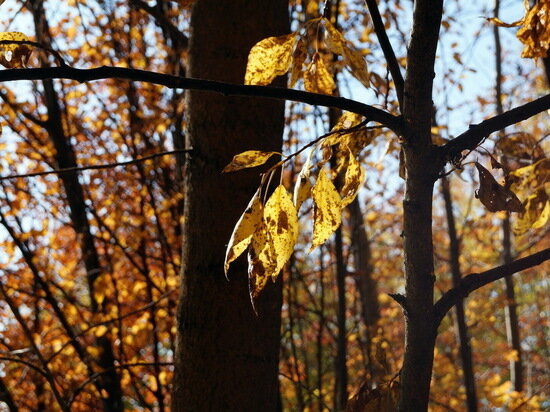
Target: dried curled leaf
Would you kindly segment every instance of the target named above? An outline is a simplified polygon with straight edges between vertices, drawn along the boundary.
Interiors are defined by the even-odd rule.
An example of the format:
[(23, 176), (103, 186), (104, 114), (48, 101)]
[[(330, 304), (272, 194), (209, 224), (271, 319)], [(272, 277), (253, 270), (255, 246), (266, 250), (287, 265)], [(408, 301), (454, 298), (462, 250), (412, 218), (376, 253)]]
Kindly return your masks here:
[(232, 172), (247, 168), (255, 167), (263, 164), (272, 156), (280, 153), (276, 152), (267, 152), (255, 150), (251, 150), (240, 153), (234, 156), (232, 160), (222, 171), (224, 173)]
[(274, 282), (279, 273), (292, 254), (298, 235), (298, 221), (297, 212), (288, 193), (282, 184), (275, 189), (265, 206), (262, 223), (259, 230), (253, 235), (252, 246), (252, 251), (249, 255), (249, 282), (251, 297), (255, 299), (261, 291), (270, 277)]
[(548, 52), (550, 48), (550, 0), (539, 0), (528, 12), (525, 17), (523, 26), (518, 31), (516, 35), (520, 41), (525, 45), (521, 56), (527, 58), (543, 58), (548, 56)]
[(334, 232), (341, 225), (341, 218), (342, 200), (331, 180), (327, 176), (325, 171), (321, 169), (317, 180), (312, 190), (312, 196), (314, 203), (314, 223), (312, 244), (310, 250), (324, 243)]
[(333, 77), (326, 67), (321, 55), (319, 53), (315, 53), (312, 60), (304, 74), (304, 86), (306, 91), (331, 95), (336, 87)]
[(278, 76), (283, 75), (288, 72), (291, 66), (293, 51), (298, 37), (297, 33), (290, 33), (290, 34), (278, 37), (270, 37), (262, 40), (253, 46), (249, 54), (245, 77), (245, 84), (250, 85), (268, 85)]
[(480, 187), (477, 193), (478, 198), (489, 211), (494, 212), (504, 210), (511, 212), (523, 212), (523, 206), (521, 202), (513, 192), (496, 182), (491, 173), (480, 164), (477, 161), (475, 164), (479, 174), (480, 183)]
[(312, 186), (310, 180), (310, 174), (312, 166), (312, 159), (316, 148), (315, 147), (310, 149), (306, 161), (302, 167), (297, 179), (294, 189), (293, 198), (293, 202), (298, 212), (303, 202), (310, 196)]
[(263, 206), (260, 199), (260, 192), (259, 188), (250, 201), (246, 209), (239, 219), (234, 229), (227, 247), (224, 265), (224, 269), (226, 276), (229, 268), (230, 263), (237, 259), (248, 247), (252, 240), (252, 237), (262, 222), (263, 210)]
[(31, 47), (29, 45), (21, 44), (10, 44), (9, 41), (31, 41), (24, 33), (18, 32), (0, 32), (0, 42), (6, 42), (6, 44), (0, 44), (0, 64), (7, 68), (24, 68), (29, 58), (32, 51)]
[(357, 160), (355, 154), (348, 148), (349, 153), (348, 162), (344, 177), (344, 184), (341, 191), (342, 195), (342, 207), (344, 207), (351, 203), (355, 198), (364, 181), (365, 177), (365, 172)]

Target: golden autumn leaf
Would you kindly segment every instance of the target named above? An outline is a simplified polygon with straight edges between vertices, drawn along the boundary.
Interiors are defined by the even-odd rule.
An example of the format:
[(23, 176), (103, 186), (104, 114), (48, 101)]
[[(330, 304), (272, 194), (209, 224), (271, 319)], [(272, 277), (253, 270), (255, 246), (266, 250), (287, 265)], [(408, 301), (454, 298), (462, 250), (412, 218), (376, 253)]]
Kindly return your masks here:
[(364, 117), (355, 113), (349, 112), (344, 112), (339, 119), (331, 131), (335, 132), (326, 137), (321, 143), (322, 148), (339, 144), (348, 147), (354, 154), (358, 154), (361, 150), (370, 144), (375, 136), (366, 128), (362, 127), (348, 132), (346, 130), (354, 128), (360, 125), (364, 121)]
[(351, 203), (355, 198), (365, 179), (365, 172), (364, 170), (357, 160), (355, 154), (348, 148), (349, 155), (348, 162), (344, 177), (344, 184), (341, 190), (342, 198), (342, 208)]
[(250, 290), (252, 298), (257, 297), (270, 277), (274, 282), (279, 273), (292, 254), (298, 235), (298, 221), (297, 212), (288, 193), (283, 185), (279, 185), (265, 204), (261, 228), (255, 232), (252, 238), (252, 247), (249, 256), (249, 268)]
[(501, 185), (497, 183), (491, 173), (476, 161), (475, 165), (479, 173), (480, 185), (477, 195), (478, 198), (489, 211), (494, 212), (504, 210), (511, 212), (523, 212), (523, 206), (521, 202), (513, 192)]
[(277, 152), (267, 152), (255, 150), (251, 150), (240, 153), (234, 156), (232, 160), (222, 171), (224, 173), (232, 172), (247, 168), (255, 167), (263, 164), (272, 156), (279, 153)]
[(303, 78), (303, 66), (307, 57), (307, 48), (305, 42), (300, 38), (297, 43), (294, 51), (292, 55), (292, 68), (290, 74), (289, 86), (291, 89), (302, 76)]
[(287, 35), (276, 37), (270, 37), (262, 40), (253, 46), (249, 54), (245, 77), (245, 84), (250, 85), (268, 85), (278, 76), (283, 75), (289, 71), (292, 63), (292, 56), (297, 39), (297, 33), (291, 33)]
[(315, 53), (312, 60), (304, 74), (304, 86), (306, 91), (331, 95), (336, 87), (333, 77), (326, 67), (321, 55), (319, 53)]
[(317, 180), (312, 190), (312, 196), (314, 203), (314, 216), (313, 237), (310, 251), (322, 244), (328, 239), (341, 224), (341, 218), (342, 200), (331, 180), (327, 176), (325, 171), (321, 169)]
[(521, 56), (527, 58), (543, 58), (548, 56), (548, 52), (550, 48), (550, 0), (539, 0), (526, 14), (523, 25), (516, 34), (517, 38), (525, 45)]
[(363, 84), (364, 86), (369, 87), (370, 83), (370, 77), (367, 64), (364, 56), (349, 43), (344, 37), (334, 26), (331, 22), (326, 19), (323, 19), (326, 30), (326, 43), (329, 50), (334, 53), (343, 57), (344, 63), (348, 68), (353, 76)]
[(246, 209), (237, 222), (232, 234), (226, 250), (226, 254), (224, 264), (224, 269), (226, 276), (231, 262), (238, 258), (248, 247), (252, 240), (252, 236), (261, 224), (263, 213), (263, 206), (260, 199), (260, 190), (259, 188), (250, 201)]
[[(7, 68), (24, 68), (29, 58), (32, 51), (31, 47), (29, 45), (21, 44), (8, 44), (0, 44), (0, 64)], [(31, 41), (24, 33), (18, 32), (0, 32), (0, 41), (6, 42), (13, 41)]]
[(312, 166), (312, 158), (316, 148), (314, 146), (309, 152), (306, 161), (302, 167), (295, 184), (293, 196), (293, 202), (298, 212), (303, 202), (310, 196), (312, 186), (310, 180), (310, 173)]

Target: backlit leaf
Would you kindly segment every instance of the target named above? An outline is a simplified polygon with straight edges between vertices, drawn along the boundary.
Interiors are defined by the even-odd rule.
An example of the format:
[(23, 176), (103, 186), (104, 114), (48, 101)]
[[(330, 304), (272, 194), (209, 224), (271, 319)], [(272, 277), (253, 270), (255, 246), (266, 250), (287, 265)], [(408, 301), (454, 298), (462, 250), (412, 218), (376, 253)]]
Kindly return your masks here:
[(352, 75), (364, 85), (367, 87), (370, 85), (370, 77), (366, 61), (361, 53), (354, 48), (334, 26), (329, 20), (323, 19), (326, 30), (326, 43), (329, 50), (334, 53), (343, 57), (344, 63), (349, 69)]
[(516, 36), (525, 46), (522, 52), (522, 57), (531, 58), (542, 58), (547, 57), (550, 46), (550, 0), (541, 0), (536, 2), (534, 6), (529, 10), (525, 17), (523, 26), (517, 31)]
[(512, 212), (523, 212), (523, 206), (521, 202), (513, 192), (501, 185), (497, 183), (489, 171), (477, 162), (475, 164), (479, 174), (480, 186), (477, 195), (478, 198), (489, 211), (494, 212), (504, 210)]
[(304, 86), (306, 91), (325, 94), (332, 94), (336, 86), (333, 77), (326, 67), (320, 53), (315, 53), (312, 60), (304, 74)]
[(345, 172), (344, 179), (344, 184), (341, 191), (342, 195), (342, 207), (344, 207), (351, 203), (355, 198), (365, 179), (365, 174), (364, 170), (359, 163), (356, 158), (352, 151), (348, 149), (349, 153), (348, 165)]
[(250, 85), (268, 85), (278, 76), (285, 74), (289, 71), (292, 61), (292, 55), (297, 39), (297, 32), (278, 37), (270, 37), (262, 40), (253, 46), (249, 54), (245, 77), (245, 84)]
[(238, 221), (231, 236), (226, 252), (224, 264), (224, 269), (226, 276), (228, 271), (230, 263), (239, 257), (247, 248), (252, 240), (252, 236), (255, 232), (262, 222), (263, 208), (260, 198), (260, 190), (257, 191), (250, 201), (246, 209)]
[(303, 77), (303, 66), (305, 62), (307, 55), (307, 48), (305, 42), (300, 38), (297, 43), (294, 51), (292, 55), (292, 66), (289, 83), (289, 87), (292, 88), (301, 77)]
[(270, 277), (274, 282), (279, 273), (292, 254), (298, 235), (298, 221), (296, 209), (289, 194), (281, 184), (275, 190), (265, 205), (262, 223), (259, 230), (253, 235), (251, 253), (249, 253), (249, 268), (250, 290), (252, 298), (257, 297)]
[[(0, 64), (7, 68), (24, 68), (29, 58), (32, 51), (31, 47), (29, 45), (21, 44), (8, 44), (0, 44)], [(18, 32), (0, 32), (0, 41), (8, 42), (11, 41), (31, 41), (24, 33)]]
[(324, 243), (334, 232), (341, 225), (341, 218), (342, 200), (331, 180), (327, 176), (325, 171), (321, 169), (317, 180), (312, 190), (312, 196), (314, 203), (314, 223), (312, 244), (310, 250)]
[(293, 196), (293, 202), (298, 212), (303, 202), (310, 196), (312, 186), (310, 180), (310, 174), (312, 166), (312, 158), (316, 148), (314, 146), (309, 152), (306, 161), (302, 167), (295, 184)]
[(275, 152), (267, 152), (254, 150), (250, 150), (241, 153), (234, 156), (231, 162), (224, 168), (222, 172), (225, 173), (237, 171), (245, 168), (249, 168), (258, 166), (263, 164), (272, 156), (279, 153)]

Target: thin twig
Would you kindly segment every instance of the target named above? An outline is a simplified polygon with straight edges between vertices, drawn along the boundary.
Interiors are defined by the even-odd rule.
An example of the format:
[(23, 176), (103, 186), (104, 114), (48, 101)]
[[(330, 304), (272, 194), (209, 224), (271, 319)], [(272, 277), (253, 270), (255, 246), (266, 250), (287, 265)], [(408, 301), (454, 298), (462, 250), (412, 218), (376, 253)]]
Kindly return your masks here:
[(154, 158), (177, 153), (188, 153), (192, 152), (192, 149), (177, 149), (173, 150), (160, 152), (127, 161), (96, 165), (92, 165), (72, 167), (58, 169), (40, 172), (35, 172), (31, 173), (0, 176), (0, 181), (19, 178), (24, 178), (48, 175), (53, 174), (58, 174), (68, 172), (91, 170), (98, 170), (130, 165), (149, 160)]

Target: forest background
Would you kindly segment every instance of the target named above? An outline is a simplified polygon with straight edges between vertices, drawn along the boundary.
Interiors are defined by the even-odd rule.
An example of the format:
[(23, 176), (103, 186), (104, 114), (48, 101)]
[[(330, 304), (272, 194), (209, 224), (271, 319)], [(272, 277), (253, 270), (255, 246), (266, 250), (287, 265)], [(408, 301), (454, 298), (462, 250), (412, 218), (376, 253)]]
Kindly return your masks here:
[[(105, 80), (89, 82), (87, 77), (52, 81), (50, 75), (13, 75), (36, 81), (1, 82), (0, 97), (3, 101), (0, 170), (0, 215), (2, 251), (0, 255), (0, 399), (8, 410), (168, 410), (171, 403), (177, 335), (187, 333), (176, 322), (183, 244), (191, 237), (184, 224), (186, 164), (196, 148), (184, 144), (190, 118), (184, 90), (146, 81), (122, 80), (107, 70), (97, 75)], [(308, 199), (299, 211), (300, 231), (296, 247), (277, 284), (282, 294), (281, 335), (270, 340), (278, 356), (278, 382), (265, 383), (280, 394), (278, 407), (287, 410), (395, 410), (404, 349), (404, 316), (400, 297), (404, 292), (402, 206), (404, 191), (401, 143), (392, 132), (350, 115), (340, 120), (340, 111), (289, 99), (285, 110), (283, 152), (288, 157), (333, 129), (357, 127), (351, 151), (367, 176), (358, 197), (352, 189), (337, 235), (310, 252), (314, 203)], [(548, 248), (548, 110), (542, 114), (488, 137), (481, 146), (445, 169), (450, 173), (436, 184), (433, 212), (436, 299), (452, 287), (463, 274), (477, 273)], [(431, 410), (543, 410), (549, 406), (548, 263), (473, 292), (457, 312), (450, 311), (438, 329), (429, 402)], [(6, 1), (2, 6), (2, 32), (24, 32), (29, 39), (2, 36), (1, 62), (8, 67), (70, 66), (84, 69), (111, 66), (184, 76), (188, 73), (189, 39), (193, 1)], [(520, 57), (525, 46), (516, 37), (517, 28), (498, 27), (522, 18), (526, 8), (519, 1), (467, 4), (448, 0), (445, 5), (435, 70), (432, 135), (433, 144), (442, 146), (469, 126), (548, 94), (548, 59)], [(399, 88), (380, 42), (372, 1), (289, 1), (290, 26), (280, 25), (263, 37), (299, 32), (307, 54), (294, 88), (349, 97), (392, 113), (399, 113)], [(403, 73), (411, 29), (413, 1), (383, 1), (378, 4), (381, 19)], [(312, 153), (313, 168), (342, 172), (334, 181), (339, 191), (350, 165), (335, 147), (331, 163), (325, 153)], [(307, 160), (307, 150), (282, 170), (281, 181), (291, 193)], [(349, 40), (339, 45), (363, 60), (338, 56), (330, 44), (328, 22)], [(508, 205), (492, 211), (496, 191), (508, 197), (510, 186), (523, 204), (521, 213)], [(238, 288), (239, 309), (262, 323), (262, 311)], [(258, 186), (264, 167), (241, 178), (237, 170), (231, 182), (248, 179)], [(215, 160), (217, 179), (237, 151)], [(256, 383), (252, 378), (239, 397), (250, 398)], [(278, 151), (274, 143), (245, 149)], [(503, 187), (495, 190), (487, 174), (493, 174)], [(262, 126), (276, 134), (280, 127), (268, 121)], [(238, 216), (227, 214), (227, 226), (235, 226)], [(210, 290), (214, 299), (224, 299), (223, 291)], [(217, 386), (206, 373), (204, 388)], [(218, 206), (229, 209), (230, 197)], [(224, 234), (223, 244), (230, 243), (230, 232)], [(228, 368), (241, 368), (238, 358)], [(243, 213), (246, 203), (234, 206)], [(232, 345), (221, 340), (217, 348)]]

